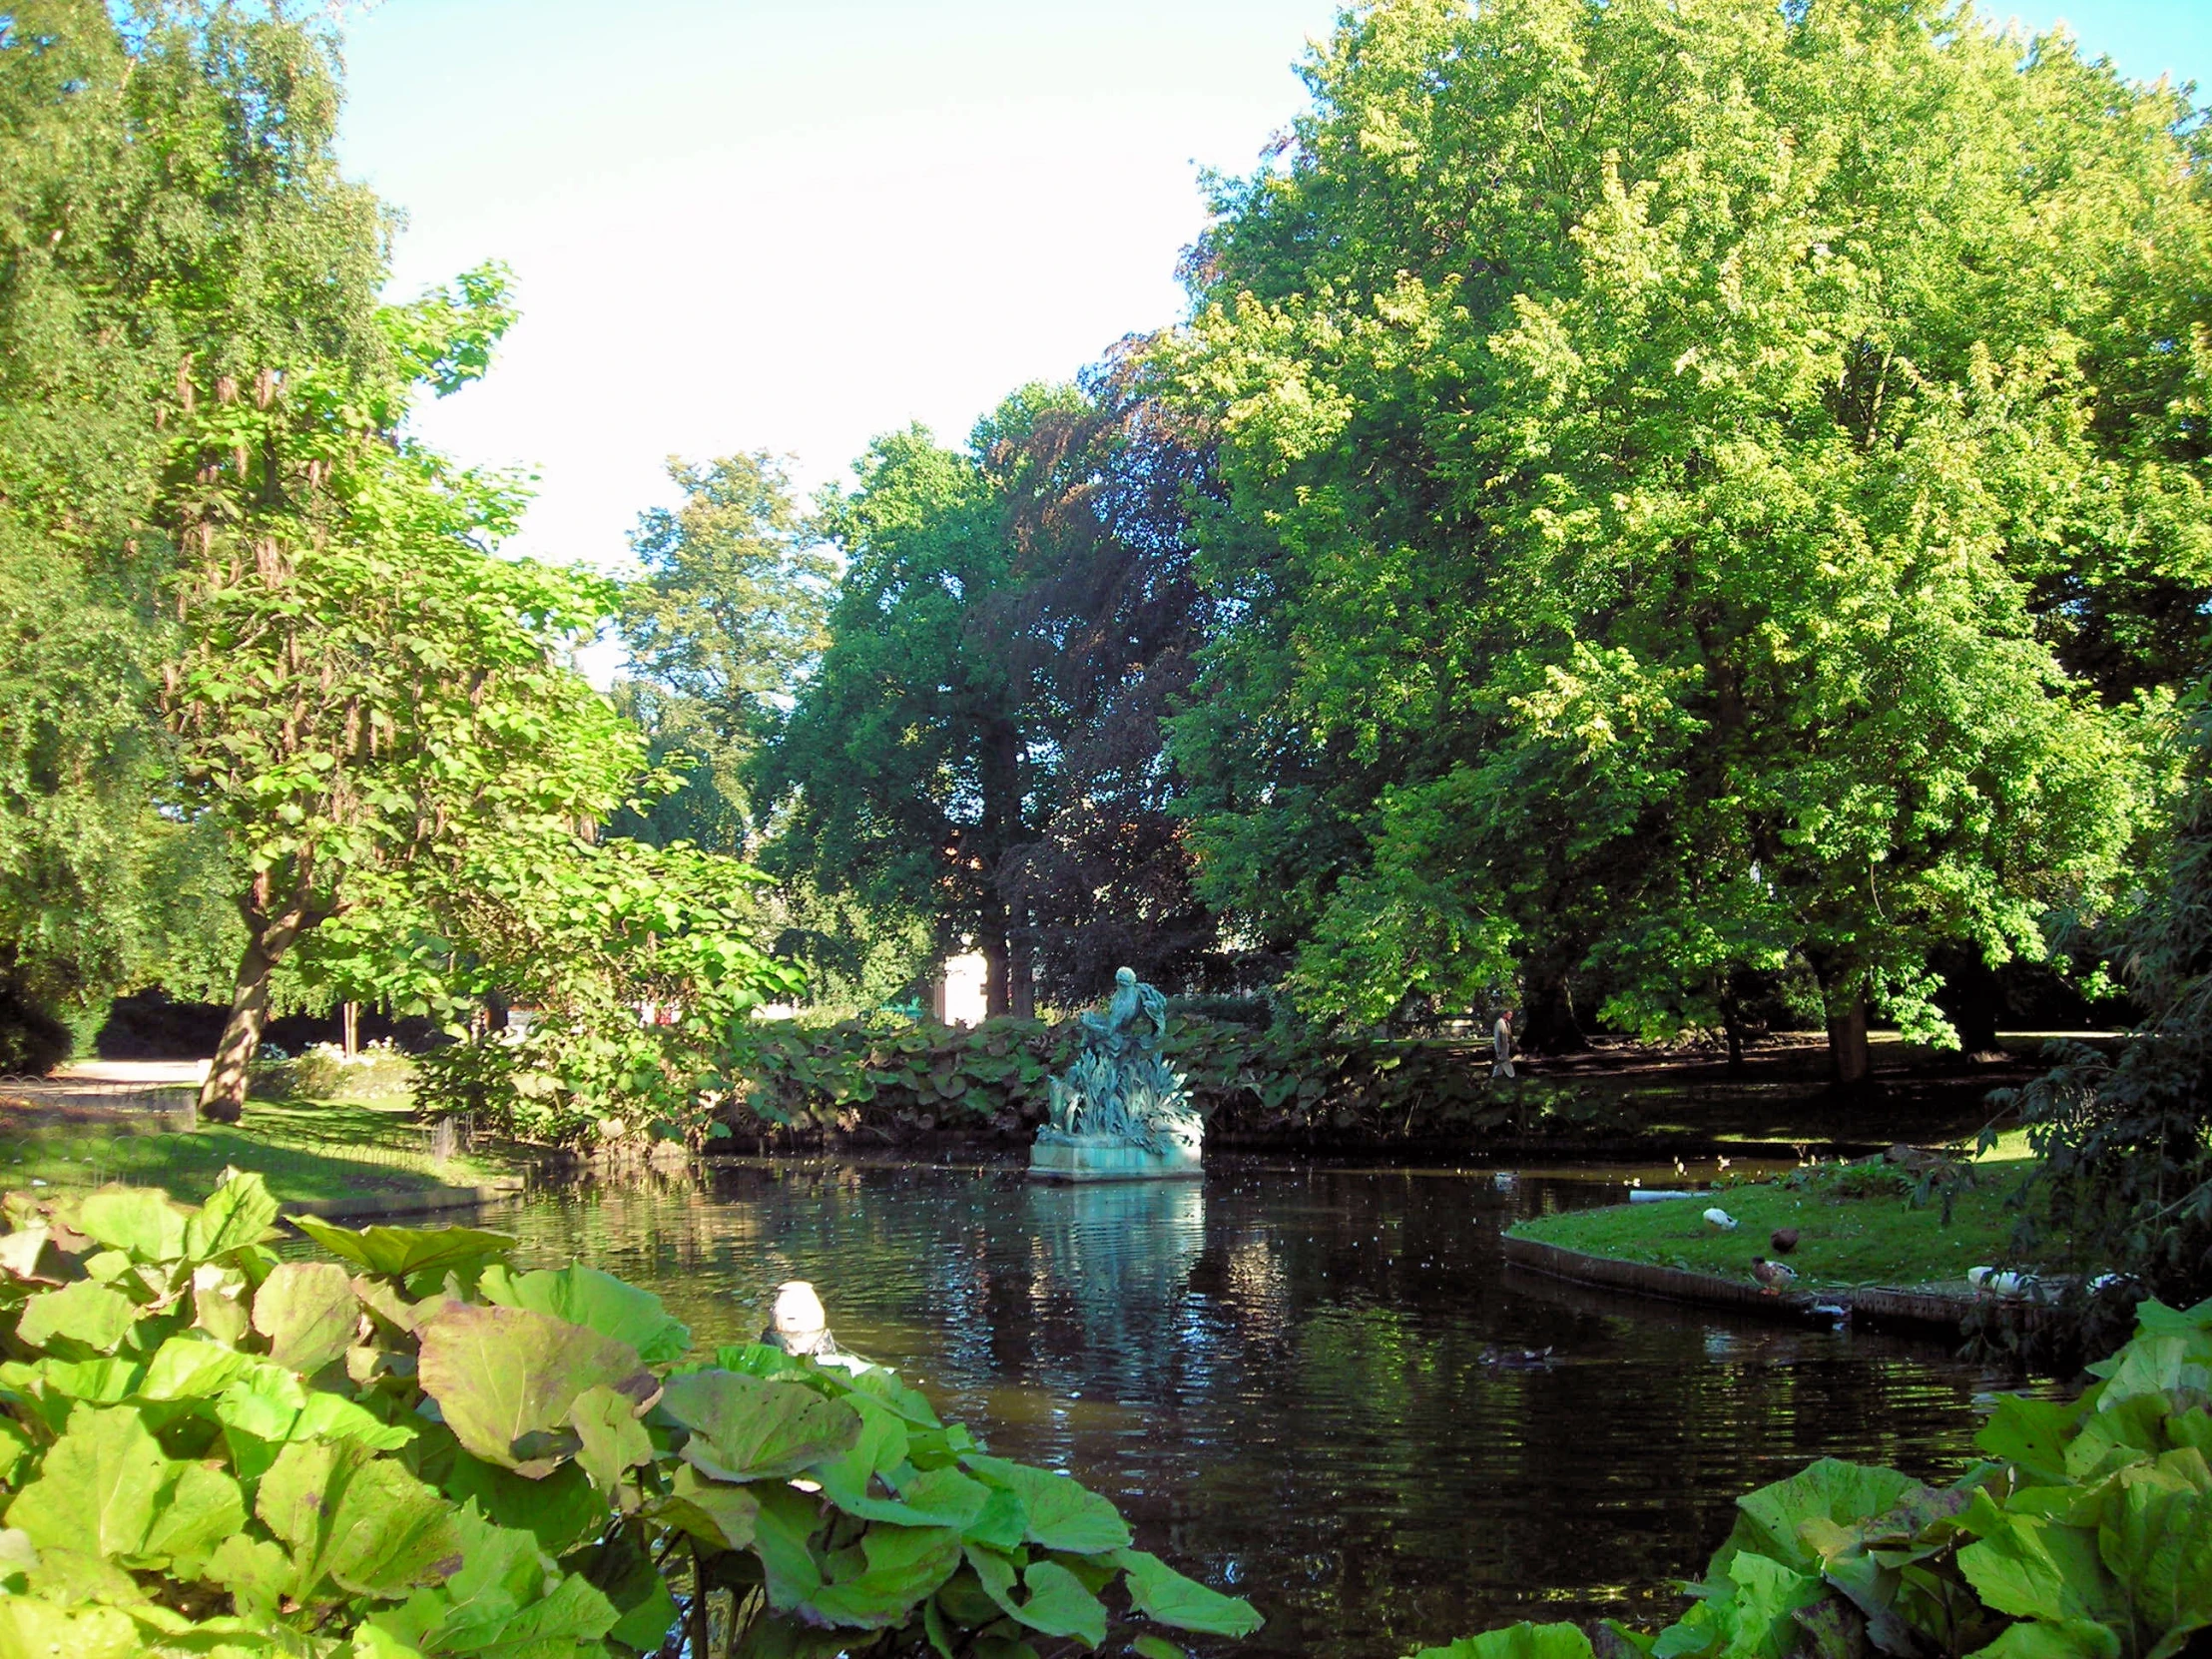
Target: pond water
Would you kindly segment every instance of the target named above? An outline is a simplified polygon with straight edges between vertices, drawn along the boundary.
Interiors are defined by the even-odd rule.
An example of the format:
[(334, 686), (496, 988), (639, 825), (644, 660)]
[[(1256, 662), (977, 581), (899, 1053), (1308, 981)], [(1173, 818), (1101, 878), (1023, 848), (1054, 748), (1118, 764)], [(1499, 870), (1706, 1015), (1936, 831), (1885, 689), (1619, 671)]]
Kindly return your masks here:
[[(1067, 1470), (1120, 1504), (1146, 1548), (1253, 1599), (1270, 1621), (1240, 1652), (1389, 1659), (1511, 1618), (1670, 1617), (1675, 1579), (1696, 1574), (1731, 1522), (1733, 1496), (1826, 1454), (1885, 1462), (1931, 1479), (1971, 1461), (1972, 1393), (1992, 1381), (1924, 1344), (1787, 1329), (1577, 1289), (1502, 1264), (1500, 1229), (1530, 1213), (1621, 1199), (1621, 1175), (1357, 1170), (1210, 1159), (1206, 1181), (1074, 1188), (1029, 1185), (1017, 1170), (817, 1163), (736, 1167), (706, 1178), (541, 1197), (486, 1219), (523, 1236), (523, 1260), (546, 1264), (573, 1256), (658, 1292), (705, 1346), (757, 1337), (778, 1281), (815, 1281), (842, 1346), (893, 1366), (1002, 1454)], [(1488, 1348), (1556, 1350), (1548, 1369), (1515, 1370), (1484, 1362)]]

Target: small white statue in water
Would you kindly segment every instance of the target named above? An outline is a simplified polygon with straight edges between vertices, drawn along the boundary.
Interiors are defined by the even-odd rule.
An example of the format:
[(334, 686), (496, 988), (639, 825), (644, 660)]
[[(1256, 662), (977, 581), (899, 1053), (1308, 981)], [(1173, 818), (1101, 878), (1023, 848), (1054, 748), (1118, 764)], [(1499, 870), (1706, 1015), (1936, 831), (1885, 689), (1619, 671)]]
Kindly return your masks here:
[(792, 1281), (779, 1286), (773, 1309), (770, 1327), (763, 1335), (763, 1342), (795, 1355), (825, 1356), (838, 1352), (827, 1328), (826, 1311), (812, 1284), (804, 1281)]

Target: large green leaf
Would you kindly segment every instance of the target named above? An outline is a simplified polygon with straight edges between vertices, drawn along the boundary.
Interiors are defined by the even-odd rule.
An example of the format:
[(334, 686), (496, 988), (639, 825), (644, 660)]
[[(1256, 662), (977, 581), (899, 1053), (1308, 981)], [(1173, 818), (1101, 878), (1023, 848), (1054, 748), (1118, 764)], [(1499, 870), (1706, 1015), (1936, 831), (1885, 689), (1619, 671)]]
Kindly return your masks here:
[(2155, 1636), (2151, 1659), (2177, 1651), (2191, 1633), (2212, 1623), (2212, 1476), (2201, 1453), (2192, 1448), (2167, 1454), (2155, 1465), (2123, 1470), (2098, 1532), (2098, 1547), (2103, 1564), (2125, 1589), (2137, 1621)]
[(184, 1259), (194, 1263), (205, 1262), (246, 1246), (257, 1244), (271, 1232), (279, 1209), (260, 1173), (233, 1172), (187, 1221), (184, 1240)]
[(2082, 1416), (2081, 1402), (2048, 1400), (2008, 1393), (1999, 1395), (1989, 1419), (1975, 1436), (1975, 1443), (1992, 1457), (2001, 1458), (2018, 1466), (2032, 1482), (2053, 1483), (2066, 1479), (2066, 1441)]
[(859, 1544), (860, 1570), (848, 1570), (851, 1551), (843, 1551), (824, 1585), (810, 1598), (811, 1609), (829, 1623), (875, 1630), (904, 1623), (917, 1604), (943, 1584), (961, 1564), (961, 1543), (954, 1529), (873, 1524), (863, 1534)]
[(1023, 1595), (1015, 1595), (1015, 1562), (992, 1550), (968, 1546), (964, 1556), (992, 1600), (1019, 1623), (1048, 1635), (1079, 1638), (1094, 1647), (1104, 1640), (1107, 1613), (1101, 1601), (1066, 1568), (1050, 1560), (1031, 1561), (1022, 1571)]
[(70, 1220), (77, 1230), (102, 1244), (128, 1254), (134, 1261), (157, 1264), (178, 1261), (185, 1255), (188, 1213), (157, 1188), (104, 1188), (84, 1198)]
[[(1918, 1484), (1895, 1470), (1822, 1457), (1794, 1475), (1737, 1498), (1740, 1518), (1729, 1545), (1753, 1550), (1805, 1573), (1817, 1570), (1817, 1556), (1801, 1536), (1801, 1529), (1812, 1519), (1850, 1525), (1893, 1509)], [(1714, 1565), (1716, 1571), (1726, 1571), (1731, 1548), (1726, 1546)]]
[(72, 1411), (67, 1432), (49, 1449), (38, 1476), (17, 1495), (7, 1510), (7, 1524), (24, 1532), (38, 1548), (82, 1550), (133, 1565), (160, 1567), (175, 1561), (183, 1573), (245, 1522), (244, 1498), (236, 1481), (219, 1469), (168, 1459), (136, 1409), (79, 1405)]
[(136, 1622), (125, 1612), (104, 1606), (67, 1608), (25, 1596), (0, 1596), (0, 1659), (138, 1659), (144, 1652)]
[(569, 1463), (540, 1478), (530, 1478), (456, 1450), (451, 1468), (441, 1483), (442, 1490), (457, 1503), (474, 1502), (483, 1515), (496, 1525), (530, 1531), (546, 1554), (558, 1557), (604, 1530), (608, 1519), (607, 1505), (582, 1470)]
[[(1258, 1629), (1263, 1620), (1246, 1600), (1225, 1595), (1176, 1571), (1148, 1552), (1121, 1548), (1111, 1559), (1124, 1570), (1133, 1607), (1161, 1623), (1200, 1633), (1241, 1638)], [(1532, 1654), (1508, 1659), (1559, 1659), (1551, 1654)], [(1580, 1659), (1587, 1659), (1587, 1644)], [(1572, 1626), (1550, 1627), (1572, 1630)]]
[(18, 1339), (27, 1346), (42, 1349), (59, 1340), (100, 1354), (111, 1353), (131, 1330), (139, 1309), (127, 1296), (88, 1279), (34, 1296), (25, 1305), (17, 1329)]
[(380, 1277), (404, 1279), (424, 1270), (458, 1268), (508, 1253), (517, 1241), (510, 1235), (458, 1227), (418, 1228), (375, 1226), (356, 1231), (308, 1216), (285, 1218), (323, 1249)]
[(2120, 1659), (2121, 1645), (2117, 1633), (2105, 1625), (2086, 1620), (2052, 1623), (2037, 1620), (2018, 1623), (2007, 1627), (1992, 1643), (1978, 1650), (1972, 1659)]
[(687, 1464), (676, 1469), (670, 1494), (656, 1502), (651, 1512), (656, 1520), (685, 1532), (714, 1549), (740, 1549), (754, 1544), (761, 1504), (752, 1487), (709, 1479)]
[(1422, 1649), (1413, 1659), (1594, 1659), (1590, 1641), (1578, 1627), (1567, 1623), (1522, 1622), (1454, 1641), (1446, 1646)]
[(630, 1469), (651, 1460), (654, 1451), (650, 1435), (638, 1416), (635, 1400), (603, 1385), (579, 1393), (568, 1418), (580, 1441), (576, 1459), (600, 1490), (611, 1497), (619, 1493)]
[(323, 1579), (352, 1594), (394, 1599), (418, 1585), (442, 1579), (456, 1569), (461, 1536), (454, 1506), (392, 1459), (353, 1443), (295, 1442), (285, 1446), (260, 1482), (255, 1511), (275, 1536), (288, 1546), (292, 1569), (289, 1596), (302, 1603), (320, 1598)]
[(665, 1313), (659, 1297), (597, 1270), (576, 1263), (559, 1270), (541, 1270), (517, 1276), (496, 1263), (485, 1270), (478, 1287), (486, 1301), (505, 1306), (523, 1308), (585, 1327), (634, 1348), (645, 1365), (665, 1364), (681, 1359), (691, 1345), (689, 1329)]
[(962, 1464), (987, 1482), (1015, 1493), (1026, 1512), (1026, 1539), (1043, 1547), (1075, 1553), (1095, 1553), (1127, 1547), (1132, 1541), (1128, 1526), (1112, 1504), (1065, 1475), (975, 1452), (963, 1455)]
[(329, 1263), (286, 1263), (276, 1266), (259, 1288), (253, 1302), (253, 1328), (271, 1341), (273, 1361), (309, 1377), (337, 1359), (352, 1344), (360, 1318), (360, 1307), (345, 1269)]
[(2110, 1622), (2124, 1619), (2126, 1612), (2120, 1589), (2100, 1560), (2095, 1532), (2040, 1516), (2012, 1513), (1999, 1516), (1985, 1498), (1976, 1504), (1972, 1524), (1985, 1535), (1957, 1553), (1957, 1566), (1985, 1604), (2001, 1613), (2062, 1623), (2079, 1620)]
[(844, 1402), (825, 1397), (807, 1386), (714, 1370), (670, 1379), (661, 1402), (662, 1412), (691, 1431), (681, 1454), (710, 1477), (736, 1481), (786, 1478), (852, 1447), (863, 1427), (858, 1413)]
[(217, 1395), (256, 1364), (254, 1357), (194, 1336), (175, 1336), (164, 1342), (155, 1354), (137, 1390), (143, 1398), (160, 1402)]
[(646, 1399), (658, 1384), (630, 1347), (587, 1329), (523, 1309), (451, 1303), (422, 1325), (418, 1380), (464, 1447), (480, 1458), (534, 1477), (549, 1473), (562, 1460), (560, 1454), (516, 1445), (523, 1437), (565, 1428), (577, 1398), (593, 1387), (606, 1386), (635, 1399)]
[(444, 1582), (415, 1591), (399, 1606), (372, 1614), (366, 1625), (424, 1655), (497, 1655), (499, 1659), (541, 1659), (590, 1653), (621, 1617), (606, 1596), (579, 1576), (558, 1573), (528, 1531), (499, 1527), (464, 1509), (455, 1517), (460, 1539), (460, 1565)]

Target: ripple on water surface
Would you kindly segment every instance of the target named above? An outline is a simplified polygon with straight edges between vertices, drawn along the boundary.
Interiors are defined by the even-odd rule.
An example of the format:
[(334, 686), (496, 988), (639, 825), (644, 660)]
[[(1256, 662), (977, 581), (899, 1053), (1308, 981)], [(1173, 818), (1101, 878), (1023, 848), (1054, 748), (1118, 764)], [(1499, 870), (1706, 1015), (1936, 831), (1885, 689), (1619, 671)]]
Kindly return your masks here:
[[(1988, 1381), (1929, 1348), (1875, 1337), (1801, 1332), (1572, 1288), (1502, 1265), (1499, 1230), (1527, 1213), (1618, 1200), (1618, 1181), (1273, 1166), (1223, 1161), (1201, 1182), (1070, 1188), (1030, 1186), (1015, 1172), (822, 1164), (740, 1167), (701, 1183), (596, 1190), (535, 1201), (501, 1216), (536, 1263), (574, 1256), (657, 1292), (704, 1345), (752, 1339), (780, 1280), (814, 1280), (843, 1346), (894, 1366), (1003, 1454), (1066, 1469), (1119, 1502), (1145, 1546), (1256, 1601), (1270, 1624), (1240, 1650), (1384, 1659), (1512, 1618), (1668, 1617), (1674, 1579), (1696, 1574), (1729, 1525), (1734, 1495), (1824, 1454), (1887, 1462), (1926, 1478), (1956, 1471), (1970, 1459), (1971, 1393)], [(1485, 1351), (1551, 1348), (1550, 1367), (1518, 1371), (1485, 1361)]]

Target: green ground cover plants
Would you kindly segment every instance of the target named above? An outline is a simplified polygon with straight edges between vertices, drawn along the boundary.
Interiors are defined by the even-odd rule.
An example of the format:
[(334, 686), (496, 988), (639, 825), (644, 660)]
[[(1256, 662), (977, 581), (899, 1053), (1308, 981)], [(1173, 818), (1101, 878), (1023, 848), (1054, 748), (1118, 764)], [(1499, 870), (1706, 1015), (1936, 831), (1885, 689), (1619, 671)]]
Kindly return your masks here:
[(2193, 1634), (2212, 1626), (2212, 1301), (2181, 1312), (2153, 1300), (2139, 1305), (2134, 1337), (2116, 1354), (2089, 1369), (2096, 1382), (2072, 1401), (2001, 1394), (1975, 1441), (1985, 1458), (1950, 1486), (1929, 1487), (1895, 1470), (1827, 1459), (1738, 1499), (1736, 1521), (1680, 1619), (1653, 1635), (1609, 1621), (1591, 1635), (1570, 1624), (1520, 1624), (1423, 1651), (1416, 1659), (1782, 1659), (1783, 1655), (1984, 1656), (1988, 1659), (2163, 1659), (2198, 1648)]
[[(0, 1654), (407, 1659), (470, 1655), (542, 1659), (682, 1650), (694, 1659), (850, 1654), (1036, 1659), (1038, 1644), (1101, 1646), (1114, 1625), (1244, 1636), (1260, 1623), (1251, 1606), (1187, 1578), (1140, 1548), (1114, 1505), (1063, 1475), (995, 1457), (885, 1369), (821, 1364), (756, 1345), (692, 1354), (690, 1333), (652, 1295), (585, 1267), (517, 1272), (506, 1235), (463, 1228), (353, 1230), (297, 1217), (322, 1259), (281, 1260), (268, 1247), (280, 1207), (259, 1176), (240, 1175), (194, 1209), (151, 1189), (110, 1187), (53, 1201), (9, 1193), (0, 1245)], [(1143, 1636), (1143, 1653), (1181, 1653), (1161, 1635)]]
[[(1969, 1179), (1954, 1190), (1947, 1222), (1939, 1195), (1916, 1195), (1916, 1180), (1887, 1165), (1816, 1165), (1770, 1181), (1734, 1184), (1690, 1198), (1596, 1208), (1537, 1218), (1514, 1227), (1513, 1234), (1583, 1253), (1748, 1280), (1753, 1256), (1777, 1254), (1768, 1241), (1775, 1229), (1797, 1229), (1802, 1239), (1788, 1259), (1804, 1289), (1871, 1285), (1963, 1285), (1967, 1269), (2001, 1259), (2016, 1221), (2007, 1204), (2033, 1166), (2030, 1160), (2009, 1159), (1971, 1165)], [(1740, 1224), (1734, 1232), (1721, 1229), (1703, 1219), (1711, 1207), (1720, 1207)]]

